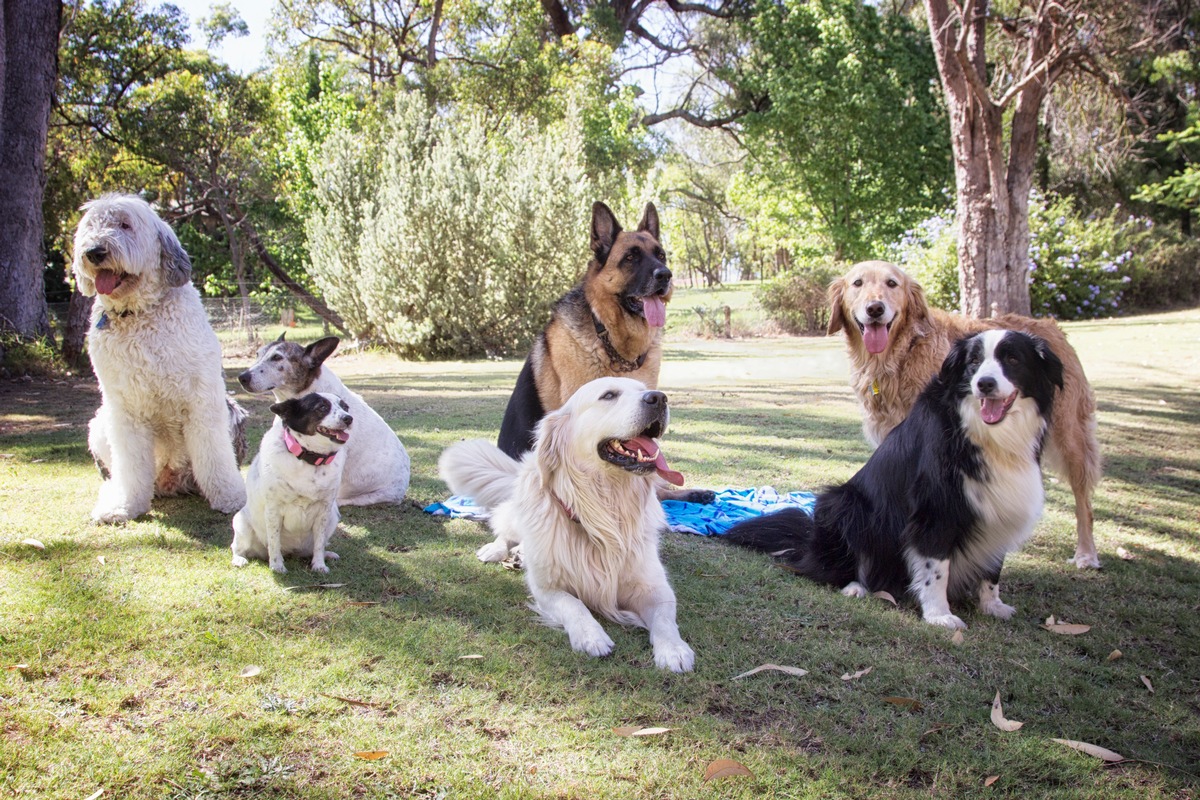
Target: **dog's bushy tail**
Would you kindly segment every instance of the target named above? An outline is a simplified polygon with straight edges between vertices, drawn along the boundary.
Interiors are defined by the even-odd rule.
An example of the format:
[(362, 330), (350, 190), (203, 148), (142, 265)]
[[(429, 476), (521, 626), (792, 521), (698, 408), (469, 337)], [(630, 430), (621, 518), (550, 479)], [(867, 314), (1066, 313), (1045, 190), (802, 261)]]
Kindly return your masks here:
[[(788, 568), (810, 579), (840, 587), (856, 579), (856, 560), (835, 526), (822, 524), (822, 519), (831, 511), (819, 501), (814, 517), (799, 509), (788, 509), (743, 521), (732, 527), (721, 539), (735, 545), (767, 553), (787, 564)], [(839, 499), (834, 491), (834, 500)]]
[(502, 503), (512, 495), (519, 464), (493, 444), (483, 440), (467, 440), (448, 447), (439, 458), (439, 474), (453, 493), (470, 496), (477, 504), (490, 509)]

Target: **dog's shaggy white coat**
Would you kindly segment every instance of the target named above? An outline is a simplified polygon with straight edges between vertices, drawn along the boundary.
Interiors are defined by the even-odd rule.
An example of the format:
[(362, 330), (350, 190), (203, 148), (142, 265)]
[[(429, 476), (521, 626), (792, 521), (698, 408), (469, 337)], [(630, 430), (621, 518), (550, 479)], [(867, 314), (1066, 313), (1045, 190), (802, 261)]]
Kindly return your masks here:
[[(340, 519), (337, 498), (345, 464), (344, 446), (318, 433), (306, 434), (302, 430), (290, 429), (296, 441), (309, 452), (335, 454), (332, 462), (316, 466), (300, 459), (287, 448), (284, 438), (284, 418), (276, 415), (273, 425), (264, 436), (258, 452), (247, 473), (247, 504), (233, 518), (232, 565), (245, 566), (249, 559), (266, 559), (271, 569), (280, 574), (287, 572), (283, 559), (285, 554), (311, 557), (311, 570), (328, 574), (326, 559), (337, 560), (339, 555), (325, 549)], [(313, 423), (332, 430), (346, 430), (353, 420), (344, 401), (332, 393), (319, 393), (329, 404), (328, 413)], [(276, 404), (271, 410), (275, 411), (283, 404)]]
[(327, 337), (304, 347), (281, 338), (260, 348), (255, 364), (239, 375), (239, 382), (249, 391), (256, 393), (271, 391), (278, 402), (310, 392), (333, 393), (345, 400), (355, 420), (356, 435), (342, 448), (345, 464), (338, 500), (340, 505), (364, 506), (380, 503), (401, 503), (406, 493), (410, 479), (410, 460), (406, 450), (396, 434), (377, 412), (358, 394), (348, 389), (324, 362), (335, 350), (339, 340), (335, 337)]
[(439, 460), (440, 473), (455, 493), (470, 494), (477, 502), (492, 509), (491, 524), (498, 538), (477, 553), (482, 561), (500, 561), (519, 543), (535, 611), (551, 626), (564, 628), (574, 649), (595, 656), (607, 656), (615, 645), (591, 612), (617, 622), (648, 628), (656, 666), (676, 672), (692, 671), (695, 655), (679, 634), (676, 619), (676, 599), (658, 554), (659, 533), (667, 524), (655, 491), (656, 471), (631, 472), (603, 461), (597, 447), (611, 439), (626, 440), (640, 435), (648, 426), (645, 396), (649, 394), (644, 384), (628, 378), (604, 378), (585, 384), (561, 408), (545, 416), (537, 428), (535, 449), (517, 463), (487, 441), (473, 440), (450, 446)]
[(231, 439), (245, 413), (227, 400), (219, 343), (208, 321), (198, 293), (190, 281), (191, 263), (172, 230), (140, 197), (110, 193), (86, 204), (74, 241), (73, 271), (81, 294), (95, 297), (88, 337), (89, 355), (102, 392), (102, 405), (89, 426), (89, 446), (97, 461), (109, 472), (91, 516), (101, 523), (122, 523), (148, 512), (156, 488), (164, 495), (197, 486), (215, 510), (230, 514), (245, 504), (245, 491)]

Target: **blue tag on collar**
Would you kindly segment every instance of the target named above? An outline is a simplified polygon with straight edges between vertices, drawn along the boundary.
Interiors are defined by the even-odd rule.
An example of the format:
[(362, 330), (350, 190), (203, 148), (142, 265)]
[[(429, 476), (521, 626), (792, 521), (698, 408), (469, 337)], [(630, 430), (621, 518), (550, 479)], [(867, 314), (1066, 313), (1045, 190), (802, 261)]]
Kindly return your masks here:
[(99, 330), (103, 330), (107, 328), (110, 324), (110, 320), (106, 312), (102, 312), (101, 316), (97, 321), (95, 327)]

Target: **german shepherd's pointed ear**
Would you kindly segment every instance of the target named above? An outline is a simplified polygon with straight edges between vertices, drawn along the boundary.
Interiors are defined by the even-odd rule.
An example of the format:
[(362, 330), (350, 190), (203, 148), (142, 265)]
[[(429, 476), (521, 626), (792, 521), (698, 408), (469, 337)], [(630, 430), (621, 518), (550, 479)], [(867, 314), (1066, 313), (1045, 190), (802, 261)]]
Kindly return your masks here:
[(542, 487), (551, 488), (554, 474), (565, 462), (568, 456), (570, 429), (570, 415), (561, 408), (545, 416), (539, 423), (537, 428), (535, 453)]
[(281, 333), (281, 334), (275, 341), (274, 343), (281, 343), (285, 341), (286, 334), (286, 330)]
[(830, 308), (830, 312), (827, 335), (832, 335), (846, 327), (846, 320), (843, 307), (843, 301), (846, 284), (845, 277), (838, 277), (832, 281), (828, 289), (828, 300)]
[[(622, 228), (610, 208), (602, 202), (595, 202), (593, 206), (591, 234), (591, 248), (600, 267), (604, 265), (618, 235), (622, 232)], [(655, 225), (657, 229), (657, 215), (655, 211)]]
[(1039, 337), (1030, 335), (1034, 342), (1035, 350), (1045, 363), (1047, 377), (1053, 385), (1060, 390), (1064, 388), (1063, 378), (1064, 366), (1059, 358), (1050, 347), (1047, 342)]
[(637, 227), (637, 231), (650, 233), (656, 241), (661, 242), (659, 218), (656, 208), (652, 202), (648, 202), (645, 208), (644, 214)]
[(331, 336), (317, 340), (306, 347), (303, 354), (303, 362), (310, 371), (315, 370), (333, 353), (340, 341), (338, 337)]

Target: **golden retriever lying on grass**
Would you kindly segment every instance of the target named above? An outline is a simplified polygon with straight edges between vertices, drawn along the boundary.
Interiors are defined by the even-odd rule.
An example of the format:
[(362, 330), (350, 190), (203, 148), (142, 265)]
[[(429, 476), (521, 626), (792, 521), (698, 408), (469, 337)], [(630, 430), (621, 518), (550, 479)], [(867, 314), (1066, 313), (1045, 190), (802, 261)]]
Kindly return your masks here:
[(519, 543), (534, 607), (547, 625), (564, 628), (574, 649), (595, 656), (608, 656), (615, 644), (592, 614), (648, 629), (657, 667), (677, 672), (692, 671), (695, 653), (680, 637), (676, 622), (676, 600), (658, 554), (659, 532), (666, 527), (665, 515), (654, 491), (658, 475), (679, 486), (683, 477), (669, 469), (655, 439), (665, 432), (669, 418), (666, 395), (629, 378), (601, 378), (582, 385), (562, 407), (546, 415), (537, 426), (535, 449), (516, 462), (493, 444), (480, 440), (463, 441), (447, 449), (439, 460), (439, 472), (454, 493), (471, 495), (477, 503), (491, 509), (496, 541), (479, 549), (480, 561), (501, 561)]
[(1003, 328), (1021, 331), (1042, 338), (1064, 363), (1063, 388), (1057, 395), (1045, 451), (1047, 464), (1068, 479), (1074, 493), (1077, 525), (1077, 546), (1072, 560), (1079, 568), (1100, 567), (1093, 535), (1092, 493), (1101, 476), (1101, 458), (1096, 433), (1095, 397), (1075, 351), (1054, 320), (1005, 315), (989, 319), (974, 319), (929, 307), (920, 285), (896, 265), (883, 261), (867, 261), (853, 265), (847, 274), (831, 283), (829, 295), (831, 310), (828, 333), (844, 330), (852, 367), (852, 383), (864, 415), (863, 429), (867, 439), (876, 446), (907, 416), (923, 388), (937, 372), (955, 340), (985, 330)]

